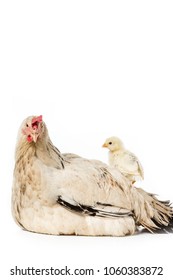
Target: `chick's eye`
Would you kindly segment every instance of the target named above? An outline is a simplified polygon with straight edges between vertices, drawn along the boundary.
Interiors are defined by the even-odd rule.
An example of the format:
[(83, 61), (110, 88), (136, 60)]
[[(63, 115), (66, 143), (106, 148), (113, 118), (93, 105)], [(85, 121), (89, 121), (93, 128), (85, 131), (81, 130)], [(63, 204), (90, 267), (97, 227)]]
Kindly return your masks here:
[(109, 145), (112, 145), (112, 142), (109, 142)]

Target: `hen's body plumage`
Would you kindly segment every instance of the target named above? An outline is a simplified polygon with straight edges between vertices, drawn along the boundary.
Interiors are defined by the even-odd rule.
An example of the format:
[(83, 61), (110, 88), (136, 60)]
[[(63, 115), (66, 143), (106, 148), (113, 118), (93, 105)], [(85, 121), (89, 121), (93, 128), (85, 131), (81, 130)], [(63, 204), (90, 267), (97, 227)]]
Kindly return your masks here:
[(35, 232), (51, 234), (101, 235), (122, 236), (135, 233), (137, 225), (142, 225), (150, 230), (156, 229), (158, 225), (162, 226), (167, 226), (172, 214), (172, 210), (168, 202), (164, 203), (160, 202), (153, 196), (148, 194), (144, 191), (131, 186), (131, 182), (118, 171), (97, 160), (88, 160), (73, 154), (61, 154), (59, 150), (53, 145), (48, 135), (46, 125), (40, 120), (36, 125), (36, 131), (32, 132), (35, 133), (40, 130), (35, 141), (29, 141), (35, 137), (31, 132), (26, 141), (26, 135), (21, 132), (26, 130), (23, 127), (29, 123), (32, 129), (35, 117), (29, 117), (23, 123), (19, 133), (16, 149), (16, 152), (12, 199), (12, 210), (14, 218), (19, 225), (27, 230)]

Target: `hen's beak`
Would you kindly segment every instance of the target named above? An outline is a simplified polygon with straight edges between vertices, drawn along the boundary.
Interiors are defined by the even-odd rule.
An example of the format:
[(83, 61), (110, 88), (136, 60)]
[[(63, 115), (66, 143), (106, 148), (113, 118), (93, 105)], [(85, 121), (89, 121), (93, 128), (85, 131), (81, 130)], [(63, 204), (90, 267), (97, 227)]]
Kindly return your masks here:
[(32, 138), (34, 142), (35, 143), (36, 143), (39, 135), (37, 132), (33, 132), (35, 133), (32, 133)]
[(103, 148), (107, 148), (108, 146), (105, 142), (102, 146)]

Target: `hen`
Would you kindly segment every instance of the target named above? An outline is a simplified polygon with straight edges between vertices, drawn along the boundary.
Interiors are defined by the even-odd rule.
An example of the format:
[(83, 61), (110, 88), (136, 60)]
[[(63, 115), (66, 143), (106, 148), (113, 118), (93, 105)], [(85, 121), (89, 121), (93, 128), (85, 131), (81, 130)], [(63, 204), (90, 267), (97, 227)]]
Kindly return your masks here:
[(71, 154), (62, 155), (58, 149), (53, 145), (49, 137), (47, 128), (41, 117), (31, 116), (24, 120), (19, 130), (15, 155), (15, 162), (12, 197), (12, 211), (15, 221), (23, 228), (29, 231), (57, 235), (61, 234), (92, 235), (92, 236), (101, 235), (122, 236), (130, 234), (134, 234), (139, 224), (151, 231), (168, 226), (172, 218), (172, 209), (169, 202), (160, 202), (154, 196), (132, 186), (130, 181), (117, 170), (97, 160), (88, 160), (78, 156)]
[(117, 137), (114, 137), (114, 136), (107, 139), (106, 140), (102, 147), (108, 148), (109, 150), (109, 163), (110, 165), (115, 167), (122, 173), (133, 183), (137, 180), (143, 179), (144, 177), (143, 169), (141, 164), (138, 158), (131, 152), (125, 149), (123, 144), (121, 140)]

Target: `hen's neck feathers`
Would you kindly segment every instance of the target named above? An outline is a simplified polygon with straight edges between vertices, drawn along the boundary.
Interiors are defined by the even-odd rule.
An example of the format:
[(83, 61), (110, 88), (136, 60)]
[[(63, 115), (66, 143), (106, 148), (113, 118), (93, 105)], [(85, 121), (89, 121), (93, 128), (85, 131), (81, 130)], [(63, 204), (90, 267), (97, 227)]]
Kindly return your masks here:
[(21, 139), (20, 138), (17, 144), (16, 148), (15, 159), (17, 164), (19, 161), (24, 159), (29, 160), (34, 157), (38, 158), (41, 161), (46, 165), (52, 167), (59, 169), (63, 169), (64, 167), (64, 160), (63, 156), (60, 152), (53, 144), (50, 139), (48, 135), (43, 135), (41, 139), (40, 139), (35, 143), (29, 143), (25, 140)]

